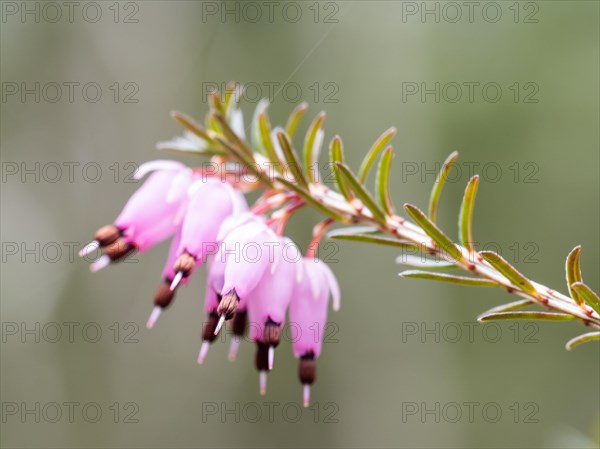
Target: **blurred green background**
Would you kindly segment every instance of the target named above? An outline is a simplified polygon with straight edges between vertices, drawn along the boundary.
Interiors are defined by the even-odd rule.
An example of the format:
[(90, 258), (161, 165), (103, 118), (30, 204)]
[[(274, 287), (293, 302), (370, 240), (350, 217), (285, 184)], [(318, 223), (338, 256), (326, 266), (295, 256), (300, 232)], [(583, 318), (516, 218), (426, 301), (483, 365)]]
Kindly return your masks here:
[[(85, 262), (71, 258), (67, 247), (85, 243), (100, 225), (111, 222), (136, 186), (126, 181), (132, 166), (159, 157), (154, 143), (181, 133), (168, 114), (174, 108), (202, 118), (207, 109), (204, 93), (209, 84), (234, 80), (258, 87), (264, 97), (273, 83), (278, 83), (270, 111), (273, 122), (281, 124), (298, 101), (309, 101), (311, 115), (326, 109), (326, 142), (338, 133), (343, 136), (348, 162), (356, 168), (373, 140), (389, 126), (396, 126), (393, 195), (398, 205), (408, 201), (425, 208), (436, 168), (452, 150), (460, 150), (461, 173), (444, 193), (438, 219), (449, 234), (456, 235), (456, 216), (470, 169), (483, 174), (473, 223), (479, 248), (497, 249), (531, 278), (564, 292), (564, 260), (569, 250), (581, 243), (584, 280), (597, 291), (599, 266), (599, 3), (586, 1), (476, 2), (471, 16), (465, 3), (369, 1), (244, 3), (180, 1), (76, 2), (70, 18), (69, 7), (58, 1), (62, 16), (44, 2), (2, 2), (1, 43), (2, 272), (1, 447), (598, 447), (600, 354), (597, 343), (566, 352), (563, 343), (584, 330), (577, 323), (474, 325), (478, 313), (512, 298), (499, 291), (399, 279), (394, 249), (347, 243), (338, 246), (332, 266), (342, 286), (342, 310), (329, 317), (335, 325), (318, 364), (313, 407), (296, 417), (301, 392), (289, 343), (280, 346), (267, 397), (259, 396), (251, 344), (245, 344), (235, 365), (226, 360), (227, 344), (214, 344), (203, 367), (195, 365), (202, 321), (203, 277), (197, 275), (151, 332), (144, 327), (164, 259), (166, 244), (129, 263), (91, 275)], [(318, 215), (309, 210), (291, 221), (288, 234), (304, 247)], [(244, 106), (247, 120), (256, 102), (256, 88)], [(436, 90), (440, 93), (408, 95), (414, 87)], [(466, 83), (479, 83), (469, 100)], [(69, 420), (67, 402), (79, 403)], [(89, 342), (99, 327), (103, 334), (97, 343)], [(40, 416), (25, 413), (39, 402)], [(55, 344), (55, 322), (64, 332)], [(455, 83), (462, 87), (462, 97), (456, 103)], [(70, 322), (76, 325), (71, 343), (67, 331)], [(500, 86), (502, 97), (495, 101), (494, 86)], [(59, 100), (53, 82), (63, 86)], [(103, 91), (93, 103), (95, 85)], [(72, 99), (65, 83), (74, 83)], [(64, 415), (57, 420), (55, 402)], [(93, 422), (97, 406), (103, 415)], [(63, 169), (57, 180), (56, 163)]]

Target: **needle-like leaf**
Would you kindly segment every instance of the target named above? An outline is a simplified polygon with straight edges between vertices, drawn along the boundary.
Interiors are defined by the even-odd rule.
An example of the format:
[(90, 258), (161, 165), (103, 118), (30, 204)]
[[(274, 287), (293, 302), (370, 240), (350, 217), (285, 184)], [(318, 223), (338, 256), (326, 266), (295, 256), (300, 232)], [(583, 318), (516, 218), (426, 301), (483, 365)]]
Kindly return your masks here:
[(507, 312), (493, 313), (479, 316), (477, 321), (484, 322), (498, 320), (512, 320), (516, 319), (521, 320), (528, 320), (563, 321), (574, 320), (576, 318), (572, 315), (561, 313), (557, 313), (538, 311), (516, 311), (512, 312)]
[(456, 260), (462, 260), (463, 258), (461, 251), (458, 248), (418, 207), (411, 204), (407, 203), (403, 205), (405, 209), (417, 224), (419, 224), (427, 234), (435, 243), (446, 256)]
[(580, 260), (581, 246), (578, 245), (568, 254), (565, 265), (566, 275), (567, 284), (569, 292), (573, 300), (581, 307), (584, 305), (584, 299), (572, 288), (572, 284), (578, 282), (582, 282), (582, 278), (580, 264)]
[(498, 254), (491, 251), (481, 251), (479, 254), (491, 265), (495, 268), (513, 284), (524, 292), (537, 298), (540, 298), (535, 288), (527, 278)]
[(331, 209), (313, 197), (310, 193), (293, 183), (281, 177), (276, 177), (275, 180), (282, 184), (287, 188), (291, 190), (300, 196), (306, 203), (310, 204), (317, 209), (326, 215), (340, 222), (345, 223), (349, 221), (348, 218)]
[(351, 202), (354, 197), (350, 188), (344, 178), (340, 173), (340, 171), (336, 164), (337, 163), (344, 163), (343, 145), (340, 137), (336, 135), (332, 140), (330, 144), (330, 160), (335, 180), (341, 194), (345, 197), (347, 201)]
[(410, 254), (403, 254), (395, 258), (395, 262), (398, 264), (417, 268), (438, 269), (454, 268), (456, 266), (451, 263), (444, 260), (427, 258), (423, 255), (419, 256)]
[(358, 179), (362, 185), (365, 182), (372, 164), (373, 165), (379, 154), (386, 146), (391, 139), (393, 138), (397, 131), (395, 127), (392, 127), (387, 130), (383, 132), (380, 136), (374, 143), (365, 157), (362, 162), (358, 172)]
[(325, 112), (320, 112), (315, 118), (308, 128), (304, 143), (304, 166), (308, 174), (310, 182), (316, 182), (318, 178), (318, 159), (323, 137), (322, 125), (325, 119)]
[(227, 122), (224, 116), (219, 114), (215, 114), (214, 117), (219, 124), (229, 142), (232, 143), (243, 152), (245, 156), (249, 158), (253, 158), (253, 154), (251, 149), (247, 145), (231, 128)]
[(286, 126), (286, 131), (291, 140), (292, 140), (299, 122), (308, 108), (308, 103), (302, 102), (293, 110), (287, 121)]
[(251, 128), (251, 143), (254, 151), (262, 154), (266, 154), (266, 151), (262, 142), (262, 136), (259, 121), (259, 119), (262, 113), (266, 112), (269, 105), (268, 99), (261, 99), (258, 103), (254, 111), (252, 119)]
[(297, 154), (292, 147), (289, 137), (287, 136), (285, 132), (277, 132), (277, 137), (285, 159), (287, 166), (286, 168), (291, 172), (296, 182), (304, 189), (308, 189), (308, 184), (305, 177)]
[(591, 332), (584, 334), (580, 335), (568, 341), (565, 346), (567, 350), (571, 350), (571, 349), (584, 343), (596, 340), (600, 340), (600, 332)]
[(258, 169), (256, 164), (253, 159), (250, 159), (236, 147), (232, 145), (224, 139), (221, 136), (216, 137), (216, 142), (225, 150), (230, 154), (237, 160), (246, 167), (247, 170), (253, 174), (264, 184), (269, 187), (273, 187), (271, 180), (262, 171)]
[(600, 297), (587, 285), (581, 282), (574, 282), (571, 286), (576, 293), (581, 296), (590, 307), (600, 315)]
[(375, 219), (384, 225), (386, 221), (385, 214), (381, 208), (377, 204), (370, 194), (346, 165), (342, 163), (335, 163), (340, 173), (359, 200), (368, 208)]
[(497, 286), (496, 282), (486, 279), (465, 277), (445, 274), (441, 273), (416, 270), (409, 270), (399, 273), (399, 277), (410, 278), (416, 278), (423, 279), (440, 281), (458, 284), (474, 286)]
[(394, 215), (394, 210), (389, 191), (389, 183), (391, 166), (393, 155), (392, 147), (390, 145), (384, 152), (381, 157), (376, 178), (376, 190), (379, 202), (388, 216)]
[(534, 304), (531, 300), (527, 299), (523, 299), (498, 306), (492, 308), (482, 313), (481, 316), (503, 312), (506, 312), (516, 310)]
[(433, 223), (435, 223), (437, 214), (437, 208), (441, 194), (449, 172), (454, 163), (458, 157), (458, 152), (454, 151), (447, 158), (442, 166), (434, 184), (430, 197), (429, 206), (429, 217)]
[(461, 205), (459, 216), (459, 232), (462, 245), (466, 247), (471, 254), (474, 250), (473, 246), (472, 227), (472, 218), (475, 200), (479, 182), (479, 176), (475, 175), (470, 180), (466, 188)]
[(367, 243), (371, 243), (389, 246), (399, 247), (400, 248), (414, 250), (414, 251), (418, 250), (417, 246), (413, 243), (395, 239), (379, 235), (369, 234), (344, 234), (335, 231), (328, 232), (328, 238), (335, 240), (347, 240)]
[(210, 137), (208, 133), (204, 128), (204, 127), (191, 118), (184, 114), (176, 111), (171, 112), (171, 114), (174, 119), (175, 119), (187, 129), (199, 137), (206, 141), (210, 143), (214, 143), (214, 140)]
[(261, 141), (267, 157), (274, 165), (275, 170), (281, 173), (283, 169), (283, 164), (278, 155), (275, 149), (275, 147), (271, 138), (271, 128), (266, 112), (262, 112), (259, 116), (258, 121), (259, 130)]

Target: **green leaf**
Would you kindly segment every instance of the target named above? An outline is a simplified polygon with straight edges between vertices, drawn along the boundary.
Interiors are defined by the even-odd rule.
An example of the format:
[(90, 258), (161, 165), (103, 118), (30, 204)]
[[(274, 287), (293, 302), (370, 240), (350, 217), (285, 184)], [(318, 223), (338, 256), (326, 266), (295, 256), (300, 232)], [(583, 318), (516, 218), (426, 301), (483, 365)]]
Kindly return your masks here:
[(343, 145), (340, 137), (336, 135), (332, 140), (330, 144), (330, 161), (332, 165), (333, 172), (336, 183), (340, 191), (347, 201), (352, 201), (354, 197), (351, 190), (347, 185), (346, 181), (340, 173), (339, 169), (336, 165), (336, 163), (344, 163)]
[(311, 194), (295, 184), (281, 177), (274, 178), (280, 183), (300, 196), (306, 203), (310, 204), (317, 209), (326, 215), (338, 221), (343, 222), (349, 222), (349, 218), (348, 218), (329, 208), (322, 203), (315, 199)]
[(283, 169), (282, 162), (281, 162), (271, 139), (271, 129), (268, 118), (266, 112), (262, 112), (259, 116), (258, 121), (259, 130), (261, 138), (261, 141), (267, 157), (274, 165), (275, 170), (280, 173), (281, 173)]
[(516, 310), (534, 304), (534, 302), (528, 299), (523, 299), (497, 306), (484, 312), (479, 316), (483, 316), (502, 312), (506, 312)]
[(417, 207), (408, 203), (404, 204), (404, 208), (417, 224), (422, 227), (429, 237), (431, 237), (437, 246), (443, 251), (445, 255), (455, 260), (460, 261), (463, 259), (462, 253), (456, 245)]
[(592, 332), (580, 335), (570, 340), (566, 344), (566, 349), (569, 350), (584, 343), (596, 340), (600, 340), (600, 332)]
[(226, 138), (235, 146), (240, 149), (240, 151), (244, 153), (247, 158), (253, 158), (253, 154), (251, 149), (247, 145), (231, 128), (227, 122), (224, 116), (219, 114), (212, 115), (219, 124), (224, 133)]
[(327, 234), (328, 238), (335, 240), (346, 240), (384, 245), (397, 247), (405, 249), (418, 250), (417, 246), (411, 242), (399, 240), (379, 235), (367, 234), (350, 234), (336, 233), (333, 231)]
[(441, 273), (416, 270), (410, 270), (399, 273), (399, 276), (406, 278), (415, 278), (448, 282), (458, 284), (474, 286), (498, 286), (496, 282), (486, 279), (472, 278), (445, 274)]
[(318, 176), (318, 164), (319, 152), (321, 148), (323, 133), (321, 129), (323, 123), (325, 119), (325, 112), (320, 112), (315, 118), (308, 128), (304, 143), (304, 165), (309, 177), (310, 182), (317, 182)]
[(210, 111), (215, 113), (225, 115), (225, 108), (221, 100), (218, 90), (214, 90), (209, 93), (208, 98), (208, 102)]
[(394, 259), (397, 264), (409, 266), (418, 268), (437, 269), (442, 269), (453, 268), (456, 266), (451, 263), (444, 260), (435, 259), (427, 258), (422, 255), (418, 256), (410, 254), (403, 254)]
[(385, 213), (383, 211), (377, 204), (368, 192), (347, 166), (342, 163), (335, 163), (341, 174), (354, 193), (370, 211), (374, 218), (382, 224), (386, 223)]
[(259, 123), (259, 119), (262, 113), (266, 112), (269, 105), (268, 99), (261, 99), (258, 103), (254, 111), (252, 119), (251, 132), (251, 141), (254, 151), (258, 153), (265, 154), (264, 144), (262, 142), (262, 137)]
[(225, 94), (224, 105), (226, 112), (226, 116), (229, 118), (232, 112), (238, 104), (243, 92), (243, 87), (239, 84), (235, 82), (229, 82), (226, 88)]
[(397, 131), (395, 127), (392, 127), (382, 133), (381, 135), (374, 143), (363, 160), (359, 169), (358, 174), (358, 179), (363, 185), (368, 175), (369, 170), (377, 158), (379, 154), (386, 146), (389, 141), (393, 138)]
[(308, 108), (308, 103), (302, 102), (293, 110), (287, 121), (286, 126), (286, 131), (291, 140), (293, 138), (297, 126), (301, 119), (304, 114)]
[(459, 216), (459, 232), (462, 245), (466, 247), (471, 254), (474, 250), (473, 246), (472, 227), (472, 219), (475, 200), (479, 182), (479, 176), (475, 175), (470, 180), (466, 188), (461, 205)]
[(584, 301), (582, 297), (572, 288), (572, 284), (578, 282), (582, 282), (582, 278), (580, 264), (580, 260), (581, 246), (576, 246), (568, 255), (565, 266), (567, 283), (569, 292), (572, 298), (580, 307), (584, 305)]
[(571, 286), (576, 293), (582, 297), (585, 301), (594, 311), (600, 315), (600, 297), (587, 285), (581, 282), (574, 282)]
[(441, 194), (449, 172), (454, 163), (458, 157), (458, 152), (454, 150), (448, 157), (445, 161), (437, 177), (431, 192), (429, 204), (429, 216), (432, 222), (435, 223), (437, 214), (437, 208)]
[(378, 233), (380, 232), (378, 228), (371, 226), (346, 226), (346, 227), (335, 229), (328, 232), (327, 236), (330, 238), (333, 236), (345, 235), (364, 234)]
[(514, 285), (521, 290), (526, 293), (539, 299), (539, 294), (529, 280), (497, 253), (490, 251), (481, 251), (479, 254), (491, 265), (495, 268)]
[(216, 142), (225, 150), (241, 163), (247, 170), (253, 174), (264, 184), (269, 187), (274, 187), (271, 181), (262, 171), (257, 168), (257, 164), (253, 161), (255, 160), (249, 158), (236, 147), (221, 137), (216, 137)]
[(386, 213), (391, 216), (394, 215), (394, 210), (389, 191), (389, 183), (391, 166), (393, 155), (392, 147), (388, 147), (381, 157), (376, 178), (376, 190), (379, 202)]
[(484, 322), (498, 320), (534, 320), (557, 321), (566, 321), (575, 319), (575, 317), (569, 314), (535, 311), (517, 311), (513, 312), (507, 312), (493, 313), (479, 316), (477, 321)]
[(214, 140), (202, 126), (191, 118), (184, 114), (176, 111), (171, 112), (171, 116), (186, 128), (199, 137), (208, 142), (214, 144)]
[(308, 189), (308, 184), (305, 177), (297, 154), (292, 147), (289, 137), (282, 131), (277, 132), (277, 137), (285, 159), (288, 168), (292, 173), (295, 180), (303, 189)]

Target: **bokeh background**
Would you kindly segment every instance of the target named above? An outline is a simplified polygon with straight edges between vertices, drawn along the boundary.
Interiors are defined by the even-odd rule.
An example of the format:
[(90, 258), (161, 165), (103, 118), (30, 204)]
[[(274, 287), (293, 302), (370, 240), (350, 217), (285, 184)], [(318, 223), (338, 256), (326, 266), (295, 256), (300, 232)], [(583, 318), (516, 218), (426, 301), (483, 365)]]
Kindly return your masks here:
[[(181, 132), (168, 114), (173, 108), (203, 118), (207, 85), (235, 80), (258, 87), (242, 106), (249, 117), (258, 95), (269, 96), (269, 86), (278, 83), (270, 110), (273, 122), (281, 124), (298, 101), (309, 101), (311, 115), (326, 109), (326, 140), (341, 133), (349, 163), (356, 168), (375, 137), (390, 126), (396, 126), (393, 195), (398, 205), (408, 201), (425, 208), (436, 168), (452, 150), (459, 150), (461, 174), (444, 192), (438, 221), (454, 236), (460, 197), (472, 169), (482, 174), (474, 221), (479, 248), (496, 248), (528, 276), (564, 292), (564, 257), (577, 244), (583, 245), (582, 264), (586, 282), (599, 289), (599, 3), (592, 1), (476, 2), (471, 16), (465, 3), (371, 1), (273, 2), (272, 16), (264, 2), (139, 1), (135, 2), (76, 2), (70, 18), (69, 7), (58, 1), (62, 16), (43, 2), (2, 2), (1, 41), (2, 275), (1, 442), (8, 447), (599, 447), (600, 354), (597, 343), (566, 352), (563, 343), (583, 330), (577, 323), (475, 325), (477, 313), (512, 298), (499, 291), (399, 279), (394, 249), (345, 242), (329, 254), (342, 287), (342, 310), (329, 317), (334, 324), (318, 365), (319, 377), (312, 393), (317, 404), (297, 417), (301, 391), (288, 342), (281, 345), (266, 397), (259, 397), (251, 344), (245, 344), (235, 365), (226, 360), (227, 344), (214, 344), (204, 366), (195, 365), (202, 321), (203, 277), (197, 275), (151, 332), (144, 327), (166, 251), (166, 244), (126, 264), (93, 275), (68, 249), (86, 242), (98, 226), (111, 222), (136, 185), (127, 181), (134, 165), (160, 156), (154, 145)], [(289, 223), (289, 234), (304, 246), (319, 215), (306, 210)], [(436, 89), (441, 97), (409, 95), (411, 87)], [(503, 95), (495, 102), (495, 90), (483, 91), (485, 83), (497, 83)], [(465, 82), (479, 83), (470, 101)], [(462, 97), (454, 103), (456, 92), (451, 82), (462, 86)], [(67, 402), (78, 403), (70, 420)], [(76, 323), (71, 342), (67, 323)], [(65, 83), (75, 83), (72, 99)], [(53, 82), (63, 86), (59, 100)], [(96, 84), (103, 91), (94, 103)], [(471, 418), (467, 403), (476, 403)], [(97, 406), (103, 415), (93, 422)], [(56, 402), (63, 414), (56, 420)], [(100, 327), (99, 342), (91, 342)]]

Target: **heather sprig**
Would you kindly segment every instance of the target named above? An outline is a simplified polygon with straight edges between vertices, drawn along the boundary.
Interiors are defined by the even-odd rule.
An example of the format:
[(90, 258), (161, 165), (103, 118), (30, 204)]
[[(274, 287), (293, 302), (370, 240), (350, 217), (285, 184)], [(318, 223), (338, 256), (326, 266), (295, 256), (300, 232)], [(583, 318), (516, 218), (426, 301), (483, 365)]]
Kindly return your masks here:
[[(162, 143), (159, 148), (203, 154), (220, 163), (236, 161), (242, 173), (256, 179), (251, 188), (264, 189), (267, 195), (259, 201), (278, 210), (274, 213), (287, 214), (292, 203), (294, 210), (304, 206), (312, 207), (328, 217), (327, 226), (335, 222), (350, 226), (331, 231), (326, 235), (332, 239), (388, 245), (420, 252), (422, 257), (404, 255), (398, 258), (398, 262), (416, 268), (401, 272), (399, 277), (425, 279), (474, 286), (496, 286), (523, 299), (498, 306), (481, 314), (478, 321), (510, 319), (543, 320), (575, 320), (594, 329), (600, 329), (600, 298), (582, 279), (580, 264), (581, 246), (575, 247), (565, 260), (568, 296), (529, 279), (494, 251), (476, 251), (474, 247), (472, 220), (479, 181), (479, 175), (473, 176), (467, 184), (458, 216), (459, 240), (452, 239), (436, 225), (437, 208), (448, 173), (459, 156), (455, 151), (446, 159), (434, 183), (426, 213), (415, 205), (405, 203), (402, 208), (395, 207), (389, 194), (392, 147), (387, 145), (397, 131), (393, 128), (384, 131), (371, 147), (357, 171), (353, 171), (345, 162), (342, 139), (336, 135), (329, 144), (329, 166), (334, 172), (335, 190), (320, 181), (318, 162), (324, 136), (323, 127), (325, 113), (321, 112), (313, 119), (304, 138), (302, 159), (293, 145), (298, 124), (308, 108), (304, 102), (293, 110), (284, 128), (271, 126), (267, 111), (268, 103), (262, 100), (257, 107), (250, 128), (250, 143), (228, 124), (232, 116), (240, 113), (237, 107), (241, 86), (231, 83), (222, 99), (216, 91), (211, 96), (210, 107), (204, 126), (177, 112), (172, 114), (200, 144), (191, 150), (182, 145)], [(594, 331), (574, 338), (567, 343), (567, 350), (581, 343), (600, 339), (600, 331)], [(370, 191), (365, 184), (368, 174), (375, 169), (376, 188)], [(431, 270), (451, 268), (466, 271), (468, 275), (464, 276)], [(326, 227), (319, 223), (317, 235), (321, 236)], [(522, 310), (532, 306), (539, 310)], [(404, 209), (405, 217), (397, 211)]]
[[(234, 334), (228, 357), (234, 361), (242, 338), (250, 326), (250, 339), (256, 343), (255, 361), (261, 394), (266, 392), (267, 373), (273, 369), (275, 349), (279, 344), (286, 316), (299, 333), (291, 348), (299, 360), (298, 377), (303, 386), (303, 403), (309, 405), (311, 384), (315, 381), (330, 298), (334, 311), (339, 309), (340, 289), (335, 276), (325, 262), (317, 258), (318, 245), (323, 238), (393, 246), (403, 252), (396, 262), (411, 267), (399, 276), (481, 287), (499, 287), (522, 298), (488, 310), (477, 318), (481, 321), (516, 319), (561, 321), (576, 320), (596, 331), (575, 337), (567, 343), (567, 349), (600, 338), (600, 297), (582, 280), (579, 245), (570, 252), (565, 263), (568, 296), (531, 280), (495, 252), (474, 249), (472, 219), (480, 178), (475, 174), (467, 184), (458, 215), (458, 240), (454, 240), (435, 223), (445, 181), (459, 154), (454, 151), (445, 161), (433, 186), (427, 212), (409, 203), (396, 208), (389, 192), (393, 152), (390, 142), (397, 130), (388, 128), (373, 144), (356, 172), (346, 162), (342, 137), (334, 136), (327, 147), (333, 186), (326, 185), (318, 163), (324, 140), (325, 112), (318, 113), (308, 127), (300, 153), (296, 148), (298, 125), (308, 109), (304, 102), (294, 109), (284, 127), (270, 125), (267, 101), (259, 102), (247, 129), (238, 103), (242, 87), (232, 82), (222, 95), (215, 91), (209, 96), (209, 110), (202, 124), (179, 112), (171, 114), (185, 129), (184, 135), (158, 144), (158, 149), (202, 156), (208, 159), (194, 169), (176, 161), (162, 160), (142, 164), (135, 176), (145, 180), (113, 223), (98, 229), (93, 240), (79, 252), (83, 256), (99, 248), (102, 255), (89, 267), (95, 272), (135, 251), (141, 252), (170, 237), (171, 245), (147, 327), (152, 329), (163, 310), (173, 303), (177, 289), (186, 283), (200, 265), (208, 265), (204, 306), (207, 317), (202, 330), (198, 363), (204, 363), (209, 349), (226, 321)], [(288, 220), (303, 207), (314, 208), (325, 217), (313, 227), (311, 241), (304, 254), (285, 233)], [(259, 198), (248, 206), (244, 192), (259, 191)], [(258, 248), (257, 255), (240, 257), (240, 249)], [(365, 184), (371, 172), (375, 171), (375, 186), (370, 190)], [(459, 276), (451, 270), (467, 272)], [(343, 225), (331, 231), (332, 224)], [(298, 257), (289, 257), (289, 250)]]

